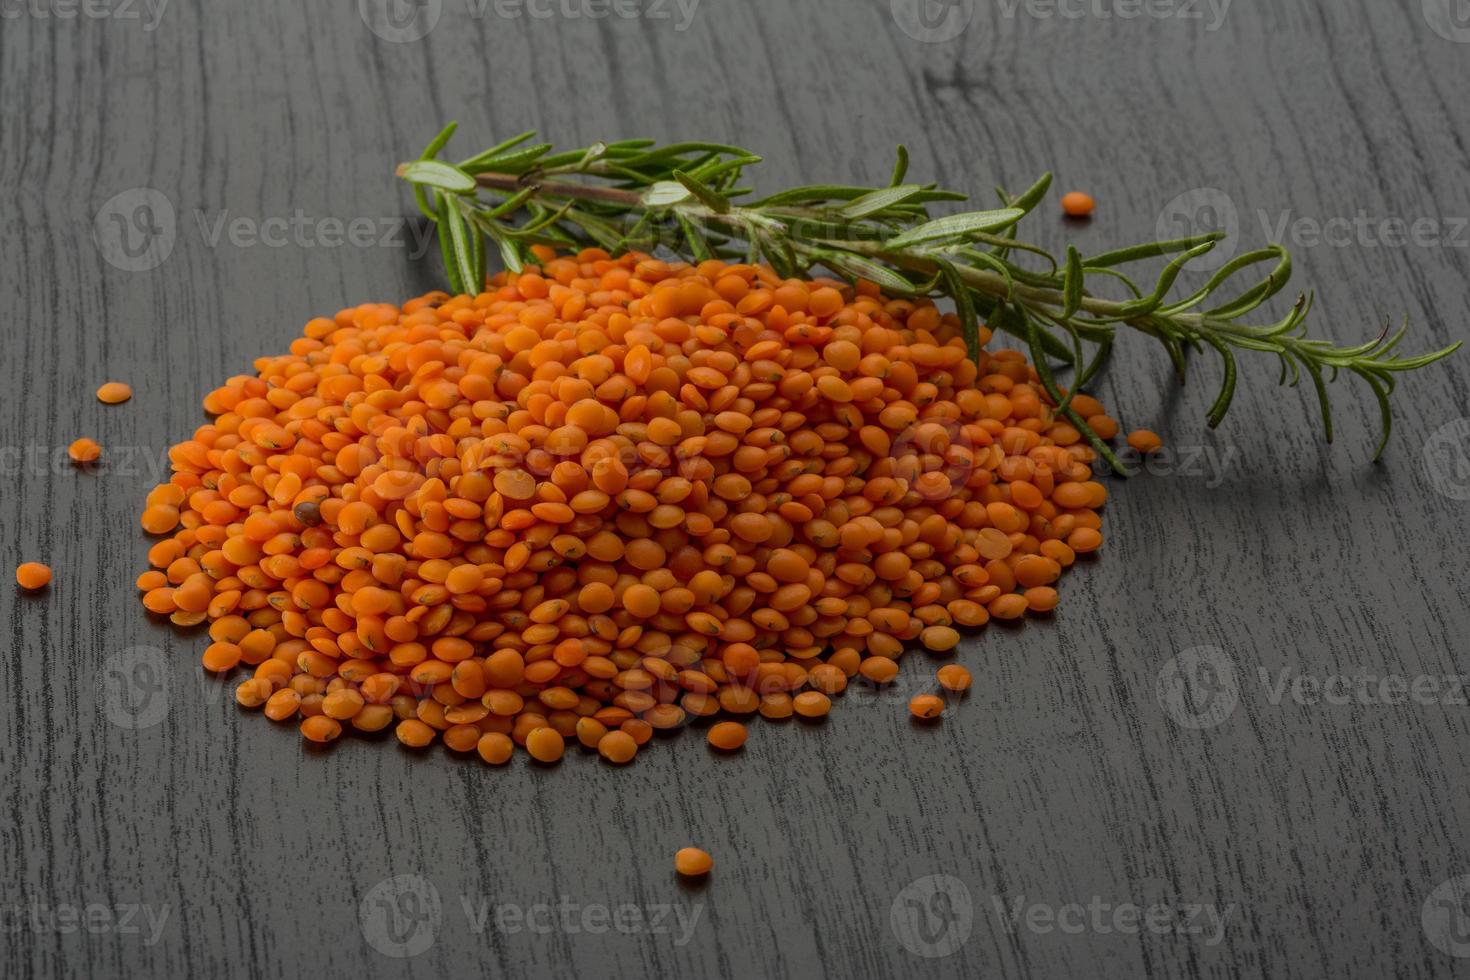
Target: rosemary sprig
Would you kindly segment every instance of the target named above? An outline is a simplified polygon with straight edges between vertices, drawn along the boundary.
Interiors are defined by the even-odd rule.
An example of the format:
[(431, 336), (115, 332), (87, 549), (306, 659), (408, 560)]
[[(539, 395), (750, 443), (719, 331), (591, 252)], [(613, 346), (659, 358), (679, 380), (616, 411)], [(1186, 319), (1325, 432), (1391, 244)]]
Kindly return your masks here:
[[(1207, 416), (1212, 428), (1225, 417), (1237, 388), (1236, 351), (1257, 351), (1278, 357), (1282, 382), (1296, 386), (1305, 374), (1317, 394), (1327, 442), (1334, 436), (1327, 384), (1343, 370), (1368, 384), (1380, 406), (1382, 433), (1373, 458), (1381, 456), (1393, 426), (1390, 401), (1397, 375), (1439, 361), (1461, 345), (1407, 358), (1395, 352), (1408, 327), (1349, 348), (1307, 336), (1303, 325), (1313, 301), (1306, 293), (1276, 322), (1250, 324), (1246, 318), (1288, 285), (1291, 255), (1277, 244), (1236, 256), (1188, 296), (1169, 298), (1183, 269), (1221, 241), (1219, 233), (1132, 246), (1085, 258), (1072, 247), (1060, 261), (1044, 249), (1014, 238), (1019, 222), (1041, 202), (1050, 186), (1049, 173), (1018, 197), (999, 190), (1000, 208), (931, 217), (930, 204), (966, 200), (966, 194), (907, 181), (908, 155), (902, 146), (888, 187), (811, 184), (751, 201), (740, 179), (761, 158), (739, 147), (697, 141), (659, 146), (650, 140), (625, 140), (559, 152), (529, 131), (452, 165), (438, 158), (456, 128), (450, 123), (416, 160), (399, 166), (423, 213), (436, 223), (450, 288), (459, 293), (482, 289), (490, 246), (512, 272), (533, 261), (531, 245), (653, 251), (660, 246), (694, 261), (717, 257), (766, 262), (784, 276), (806, 275), (819, 266), (851, 280), (868, 279), (891, 294), (947, 297), (954, 302), (972, 356), (979, 357), (979, 324), (1006, 332), (1026, 344), (1045, 388), (1061, 412), (1118, 473), (1128, 474), (1118, 457), (1070, 405), (1070, 394), (1057, 383), (1053, 360), (1072, 372), (1072, 390), (1080, 389), (1107, 359), (1120, 323), (1160, 342), (1183, 382), (1189, 353), (1212, 349), (1223, 362), (1222, 386)], [(1151, 289), (1141, 288), (1123, 269), (1146, 260), (1166, 260)], [(1107, 280), (1124, 299), (1103, 298), (1089, 286)]]

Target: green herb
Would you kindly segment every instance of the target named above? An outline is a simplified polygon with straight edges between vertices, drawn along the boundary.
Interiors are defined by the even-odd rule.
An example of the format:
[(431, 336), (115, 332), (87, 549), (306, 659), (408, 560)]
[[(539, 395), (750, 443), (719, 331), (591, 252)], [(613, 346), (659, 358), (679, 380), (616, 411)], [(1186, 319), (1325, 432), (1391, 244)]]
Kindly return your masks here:
[[(1164, 347), (1182, 383), (1189, 353), (1211, 348), (1223, 362), (1223, 384), (1207, 416), (1212, 428), (1225, 417), (1237, 386), (1235, 351), (1256, 351), (1277, 356), (1283, 384), (1310, 378), (1320, 403), (1327, 442), (1334, 436), (1327, 384), (1344, 370), (1368, 384), (1380, 406), (1383, 430), (1373, 458), (1381, 455), (1392, 429), (1391, 395), (1398, 375), (1440, 361), (1461, 344), (1409, 358), (1395, 352), (1408, 327), (1347, 348), (1307, 336), (1303, 325), (1313, 302), (1302, 293), (1284, 318), (1252, 325), (1246, 318), (1288, 285), (1291, 255), (1276, 244), (1234, 257), (1189, 296), (1169, 299), (1180, 273), (1224, 238), (1217, 233), (1120, 249), (1087, 258), (1070, 247), (1064, 260), (1015, 238), (1017, 224), (1041, 202), (1050, 186), (1050, 174), (1016, 197), (999, 190), (1000, 208), (932, 217), (928, 206), (967, 197), (931, 184), (905, 183), (909, 157), (902, 146), (889, 187), (811, 185), (752, 200), (740, 178), (761, 158), (739, 147), (697, 142), (657, 145), (651, 140), (625, 140), (560, 152), (525, 133), (454, 165), (437, 158), (456, 128), (452, 123), (433, 140), (420, 159), (398, 167), (426, 215), (437, 224), (448, 280), (456, 293), (481, 290), (489, 243), (512, 272), (535, 260), (528, 250), (536, 244), (572, 249), (595, 245), (614, 252), (663, 248), (695, 261), (717, 257), (769, 263), (781, 276), (806, 276), (819, 266), (846, 278), (870, 280), (890, 294), (947, 297), (955, 303), (972, 356), (978, 357), (980, 322), (1026, 343), (1042, 382), (1063, 414), (1118, 473), (1128, 470), (1074, 409), (1054, 377), (1053, 360), (1072, 372), (1072, 390), (1080, 389), (1106, 361), (1119, 324), (1153, 337)], [(1147, 291), (1121, 270), (1154, 258), (1167, 261)], [(1126, 297), (1102, 298), (1088, 287), (1105, 279)]]

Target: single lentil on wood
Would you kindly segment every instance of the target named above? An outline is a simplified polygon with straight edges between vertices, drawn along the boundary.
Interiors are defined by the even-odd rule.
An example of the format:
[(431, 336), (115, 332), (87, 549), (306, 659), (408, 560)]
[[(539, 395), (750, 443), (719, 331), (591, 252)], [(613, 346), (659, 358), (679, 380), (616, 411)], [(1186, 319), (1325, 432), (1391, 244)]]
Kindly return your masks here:
[[(210, 671), (249, 670), (236, 699), (320, 743), (393, 725), (400, 743), (417, 749), (436, 741), (499, 765), (520, 745), (539, 761), (558, 761), (569, 739), (615, 764), (629, 763), (654, 734), (705, 716), (822, 717), (852, 676), (888, 683), (909, 643), (952, 651), (963, 628), (1052, 609), (1061, 572), (1099, 545), (1104, 488), (1092, 479), (1094, 452), (1053, 408), (1033, 369), (1018, 351), (982, 351), (979, 366), (968, 358), (956, 318), (926, 301), (887, 298), (869, 283), (784, 280), (767, 267), (710, 261), (692, 265), (590, 250), (568, 257), (541, 250), (542, 266), (495, 277), (480, 296), (429, 294), (400, 306), (369, 303), (309, 322), (287, 355), (264, 357), (203, 399), (214, 420), (171, 449), (172, 479), (149, 493), (140, 523), (158, 540), (138, 581), (145, 607), (183, 627), (210, 622), (203, 664)], [(1118, 428), (1095, 399), (1078, 393), (1070, 404), (1098, 429)], [(736, 748), (744, 727), (714, 727), (711, 743)]]
[(107, 404), (119, 404), (128, 400), (132, 397), (133, 392), (131, 387), (125, 383), (119, 382), (106, 382), (97, 389), (96, 395), (99, 400)]
[(27, 590), (34, 591), (46, 587), (52, 580), (52, 570), (48, 565), (38, 562), (25, 562), (18, 566), (16, 572), (17, 584)]
[(68, 447), (68, 455), (75, 463), (86, 464), (97, 461), (101, 455), (101, 447), (95, 440), (84, 437), (72, 442)]
[(713, 860), (710, 854), (702, 849), (691, 847), (685, 847), (678, 850), (675, 855), (675, 867), (678, 874), (688, 877), (700, 877), (709, 873), (713, 866)]
[(1072, 191), (1063, 195), (1061, 199), (1062, 208), (1065, 215), (1072, 218), (1086, 218), (1091, 216), (1095, 208), (1095, 201), (1091, 195), (1080, 191)]

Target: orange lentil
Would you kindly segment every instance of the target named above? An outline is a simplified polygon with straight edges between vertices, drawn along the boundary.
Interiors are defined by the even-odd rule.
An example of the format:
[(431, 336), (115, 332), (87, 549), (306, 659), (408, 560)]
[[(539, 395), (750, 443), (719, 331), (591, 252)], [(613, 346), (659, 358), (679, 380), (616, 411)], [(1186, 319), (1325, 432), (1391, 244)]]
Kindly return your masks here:
[(214, 642), (203, 652), (203, 664), (207, 670), (218, 672), (227, 672), (240, 663), (242, 651), (238, 645), (224, 642)]
[(509, 761), (513, 753), (514, 744), (511, 738), (505, 734), (498, 732), (488, 732), (480, 736), (476, 746), (479, 755), (487, 763), (494, 765), (501, 765)]
[(395, 716), (392, 707), (385, 705), (366, 705), (351, 719), (351, 723), (354, 728), (364, 732), (374, 732), (381, 731), (393, 722)]
[(998, 619), (1012, 619), (1019, 618), (1026, 610), (1028, 606), (1027, 600), (1024, 596), (1012, 593), (1008, 593), (997, 597), (989, 604), (989, 611), (992, 616)]
[(133, 392), (130, 386), (121, 382), (106, 382), (97, 389), (96, 395), (99, 400), (108, 404), (116, 404), (124, 402), (132, 397)]
[(280, 721), (293, 717), (298, 711), (300, 704), (300, 695), (295, 691), (288, 688), (274, 691), (265, 704), (264, 712), (271, 720)]
[(1090, 416), (1086, 419), (1088, 426), (1092, 428), (1097, 435), (1105, 440), (1110, 440), (1117, 436), (1119, 429), (1118, 422), (1105, 414), (1100, 413)]
[(675, 855), (675, 868), (678, 874), (689, 877), (699, 877), (707, 874), (712, 870), (713, 862), (712, 856), (702, 849), (692, 847), (685, 847), (678, 850)]
[(925, 628), (920, 635), (920, 641), (926, 648), (938, 652), (949, 651), (959, 644), (960, 637), (959, 632), (948, 626), (937, 625)]
[(597, 750), (602, 757), (616, 764), (624, 764), (630, 761), (636, 756), (638, 749), (638, 743), (631, 735), (624, 731), (618, 730), (609, 732), (600, 739), (597, 745)]
[(823, 717), (830, 711), (831, 703), (830, 698), (825, 694), (815, 691), (807, 691), (793, 697), (793, 708), (796, 713), (804, 717), (813, 718)]
[(859, 667), (859, 672), (866, 678), (874, 683), (881, 684), (890, 683), (898, 674), (898, 664), (889, 657), (881, 656), (873, 656), (862, 661)]
[(335, 740), (341, 735), (342, 729), (340, 722), (325, 715), (315, 715), (304, 719), (300, 727), (302, 734), (307, 740), (318, 743), (327, 743)]
[(1078, 554), (1092, 552), (1102, 545), (1102, 536), (1097, 530), (1085, 527), (1078, 527), (1068, 536), (1066, 544)]
[(430, 744), (436, 735), (434, 729), (424, 722), (416, 718), (409, 718), (401, 721), (394, 731), (400, 742), (406, 746), (414, 748), (421, 748)]
[(715, 724), (708, 731), (708, 738), (709, 744), (716, 748), (728, 751), (740, 748), (746, 742), (747, 732), (745, 726), (738, 722), (728, 721)]
[(1068, 217), (1079, 218), (1089, 217), (1093, 213), (1095, 206), (1095, 201), (1090, 195), (1079, 191), (1072, 191), (1062, 195), (1061, 204), (1064, 212)]
[(946, 690), (957, 693), (968, 690), (971, 685), (971, 673), (964, 667), (957, 664), (946, 664), (937, 670), (937, 678), (941, 686)]
[[(764, 266), (666, 262), (590, 249), (566, 257), (538, 248), (543, 266), (493, 277), (476, 298), (431, 294), (398, 306), (371, 303), (312, 321), (288, 354), (256, 360), (257, 373), (233, 377), (203, 399), (212, 421), (169, 450), (170, 479), (148, 492), (139, 523), (159, 538), (137, 583), (144, 607), (181, 625), (210, 623), (204, 667), (217, 673), (248, 667), (235, 696), (275, 720), (300, 719), (307, 739), (394, 728), (401, 743), (418, 748), (436, 742), (500, 765), (521, 745), (533, 758), (555, 762), (571, 737), (615, 764), (629, 763), (656, 732), (710, 716), (709, 744), (733, 750), (745, 741), (744, 717), (822, 717), (854, 676), (890, 684), (907, 645), (953, 651), (962, 630), (1053, 608), (1062, 572), (1100, 546), (1105, 487), (1090, 478), (1096, 454), (1066, 422), (1020, 352), (988, 349), (969, 361), (958, 318), (926, 301), (885, 299), (871, 285), (785, 279)], [(1097, 398), (1077, 392), (1071, 406), (1107, 437), (1118, 430)], [(946, 691), (970, 679), (949, 664), (939, 674)]]
[(262, 707), (274, 693), (270, 681), (263, 678), (250, 678), (241, 682), (236, 689), (236, 700), (242, 707), (253, 708)]
[(42, 563), (36, 562), (26, 562), (18, 566), (16, 572), (17, 583), (23, 588), (30, 590), (39, 590), (48, 585), (52, 579), (52, 571), (50, 567)]
[(576, 722), (575, 733), (578, 742), (588, 749), (595, 749), (602, 739), (608, 732), (607, 726), (594, 718), (588, 717), (582, 717)]
[(362, 710), (364, 703), (362, 695), (353, 689), (345, 689), (326, 694), (322, 706), (323, 712), (326, 716), (339, 720), (349, 720)]
[(559, 761), (563, 756), (565, 748), (565, 738), (555, 729), (548, 727), (539, 727), (532, 730), (527, 736), (525, 745), (528, 751), (537, 761), (548, 763)]
[(931, 694), (920, 694), (912, 698), (909, 703), (910, 713), (916, 718), (926, 720), (937, 718), (941, 715), (944, 709), (944, 701), (939, 696)]
[(68, 448), (68, 455), (75, 462), (84, 464), (94, 462), (101, 457), (101, 447), (95, 440), (83, 437), (73, 441)]
[(1162, 439), (1153, 431), (1145, 429), (1138, 429), (1128, 434), (1126, 441), (1128, 445), (1138, 452), (1146, 454), (1156, 451), (1162, 446)]

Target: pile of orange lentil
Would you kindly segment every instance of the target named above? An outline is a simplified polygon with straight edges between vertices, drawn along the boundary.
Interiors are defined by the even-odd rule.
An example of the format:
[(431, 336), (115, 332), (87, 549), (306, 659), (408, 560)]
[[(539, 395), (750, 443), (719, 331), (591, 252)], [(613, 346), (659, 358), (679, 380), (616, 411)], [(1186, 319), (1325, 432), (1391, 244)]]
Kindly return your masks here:
[[(140, 523), (158, 540), (138, 581), (145, 607), (183, 627), (209, 622), (205, 669), (243, 673), (235, 698), (319, 742), (392, 727), (406, 746), (435, 742), (499, 765), (520, 745), (537, 761), (555, 762), (572, 740), (615, 763), (628, 763), (656, 732), (715, 715), (710, 744), (738, 750), (749, 718), (821, 717), (853, 678), (891, 683), (907, 646), (953, 651), (963, 628), (1052, 610), (1061, 572), (1099, 546), (1104, 487), (1092, 479), (1093, 450), (1054, 411), (1032, 368), (1018, 351), (982, 351), (979, 365), (968, 358), (957, 319), (927, 301), (886, 298), (871, 283), (782, 279), (768, 267), (708, 261), (692, 265), (589, 249), (571, 257), (538, 249), (539, 266), (496, 276), (479, 296), (432, 293), (400, 306), (367, 303), (309, 323), (286, 355), (264, 357), (203, 399), (214, 420), (171, 449), (172, 479), (150, 492)], [(910, 707), (917, 718), (937, 717), (948, 694), (969, 689), (970, 673), (951, 663)], [(1071, 403), (1105, 439), (1119, 429), (1095, 399), (1078, 393)]]

